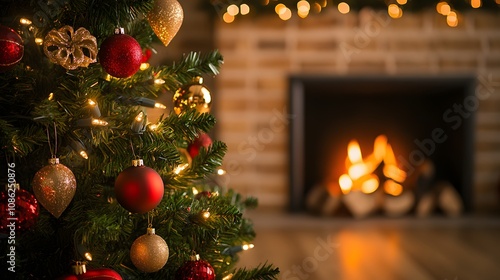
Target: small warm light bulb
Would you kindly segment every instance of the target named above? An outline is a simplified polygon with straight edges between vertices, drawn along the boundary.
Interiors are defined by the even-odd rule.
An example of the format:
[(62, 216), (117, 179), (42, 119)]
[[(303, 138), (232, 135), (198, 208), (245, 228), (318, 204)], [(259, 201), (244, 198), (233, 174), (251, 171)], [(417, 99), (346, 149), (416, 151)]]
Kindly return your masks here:
[(141, 122), (143, 120), (144, 114), (145, 113), (141, 112), (136, 116), (135, 120), (138, 122)]
[(206, 219), (208, 219), (210, 216), (210, 212), (208, 211), (204, 211), (202, 214), (202, 216)]
[(183, 164), (181, 164), (177, 166), (174, 170), (174, 172), (177, 176), (178, 175), (190, 165), (187, 163)]
[(407, 0), (397, 0), (397, 3), (401, 5), (403, 5), (407, 4)]
[(162, 109), (166, 109), (167, 107), (163, 104), (159, 103), (155, 103), (155, 108)]
[(240, 14), (242, 15), (246, 15), (250, 13), (250, 8), (247, 4), (244, 4), (240, 5)]
[(88, 252), (87, 251), (84, 255), (84, 256), (88, 261), (92, 261), (92, 255)]
[(340, 13), (345, 14), (349, 13), (350, 11), (350, 7), (346, 2), (342, 2), (340, 3), (339, 3), (337, 7)]
[(158, 127), (160, 125), (156, 124), (151, 124), (148, 126), (151, 131), (155, 131)]
[(35, 38), (35, 43), (39, 45), (42, 45), (43, 43), (43, 39), (41, 38)]
[(223, 175), (227, 173), (226, 172), (224, 169), (220, 168), (217, 170), (217, 174), (219, 175)]
[(50, 101), (53, 100), (54, 96), (54, 93), (50, 93), (48, 97), (49, 102)]
[(25, 18), (21, 18), (20, 21), (21, 24), (26, 25), (30, 25), (32, 24), (32, 20), (31, 22), (30, 20)]
[(165, 83), (166, 82), (162, 79), (155, 79), (154, 82), (155, 84), (160, 85)]
[(194, 187), (192, 189), (193, 194), (196, 195), (200, 192)]
[(150, 66), (150, 64), (146, 62), (147, 63), (141, 63), (140, 68), (140, 70), (144, 70), (143, 71), (148, 69)]
[(82, 150), (82, 151), (79, 152), (80, 156), (85, 159), (88, 159), (88, 154), (86, 152)]
[(249, 245), (246, 245), (246, 244), (242, 246), (242, 249), (246, 251), (247, 250), (249, 249)]
[(114, 78), (110, 75), (108, 73), (105, 77), (106, 82), (107, 81), (111, 81), (112, 78)]
[(91, 99), (88, 99), (88, 104), (91, 106), (95, 106), (97, 103)]
[(227, 13), (232, 16), (237, 16), (235, 15), (239, 14), (239, 7), (237, 5), (233, 4), (232, 4), (227, 7)]
[(232, 274), (228, 274), (230, 275), (226, 275), (226, 276), (221, 279), (223, 280), (231, 280), (232, 279), (234, 275)]
[(104, 126), (108, 125), (108, 122), (104, 121), (105, 120), (96, 119), (92, 119), (92, 125), (97, 126)]

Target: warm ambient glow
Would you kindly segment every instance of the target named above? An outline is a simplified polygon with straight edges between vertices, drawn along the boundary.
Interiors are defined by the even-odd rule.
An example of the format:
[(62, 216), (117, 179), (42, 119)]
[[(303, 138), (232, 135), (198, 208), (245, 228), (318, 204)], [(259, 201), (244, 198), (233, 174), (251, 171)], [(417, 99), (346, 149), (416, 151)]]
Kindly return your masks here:
[(278, 14), (279, 16), (279, 14), (284, 12), (287, 7), (284, 4), (280, 3), (275, 6), (275, 10), (276, 14)]
[(390, 4), (388, 7), (388, 13), (391, 18), (401, 18), (403, 14), (403, 12), (401, 8), (398, 5), (394, 4)]
[(227, 7), (227, 13), (232, 16), (237, 16), (235, 15), (239, 14), (239, 7), (237, 5), (233, 4), (232, 4)]
[(309, 13), (311, 7), (310, 6), (309, 2), (304, 0), (302, 0), (297, 3), (297, 9), (299, 13)]
[(285, 21), (290, 19), (292, 15), (292, 13), (290, 9), (289, 8), (285, 8), (284, 12), (280, 14), (279, 15), (280, 19), (284, 20)]
[(228, 23), (232, 23), (235, 19), (235, 17), (230, 15), (226, 12), (225, 14), (224, 12), (223, 18), (224, 22)]
[(447, 18), (446, 18), (448, 26), (453, 27), (459, 26), (458, 25), (458, 16), (456, 12), (452, 11), (447, 15)]
[(473, 0), (469, 1), (471, 2), (471, 7), (474, 8), (480, 8), (482, 4), (482, 1), (480, 0)]
[(349, 13), (350, 11), (350, 7), (346, 2), (342, 2), (340, 3), (339, 3), (337, 7), (340, 13), (345, 14)]
[(397, 0), (397, 3), (401, 5), (403, 5), (407, 4), (407, 0)]
[(449, 14), (451, 10), (451, 8), (447, 2), (439, 2), (436, 6), (436, 8), (437, 12), (445, 16)]
[(250, 8), (247, 4), (244, 4), (240, 5), (240, 14), (242, 15), (246, 15), (250, 13)]
[(375, 192), (380, 187), (380, 179), (375, 173), (379, 166), (383, 164), (381, 177), (383, 175), (386, 180), (393, 183), (384, 183), (384, 191), (394, 196), (399, 195), (402, 191), (402, 183), (407, 179), (407, 172), (398, 167), (395, 154), (385, 135), (378, 135), (374, 141), (373, 147), (373, 153), (363, 158), (360, 146), (357, 140), (352, 140), (348, 143), (346, 163), (347, 173), (340, 176), (338, 180), (339, 186), (343, 194), (347, 194), (352, 191), (360, 191), (367, 194)]

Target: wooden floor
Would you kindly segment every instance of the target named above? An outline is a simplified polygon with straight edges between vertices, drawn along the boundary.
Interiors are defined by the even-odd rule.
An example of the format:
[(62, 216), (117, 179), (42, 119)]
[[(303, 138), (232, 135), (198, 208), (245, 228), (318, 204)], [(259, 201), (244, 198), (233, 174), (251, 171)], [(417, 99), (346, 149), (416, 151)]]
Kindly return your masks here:
[(280, 268), (281, 272), (279, 280), (401, 280), (405, 279), (476, 280), (500, 279), (500, 217), (492, 218), (467, 217), (456, 219), (437, 217), (423, 220), (415, 218), (393, 219), (380, 217), (361, 220), (326, 218), (318, 218), (304, 215), (294, 216), (281, 214), (252, 213), (248, 215), (254, 222), (257, 235), (254, 249), (240, 253), (240, 266), (254, 267), (267, 260)]

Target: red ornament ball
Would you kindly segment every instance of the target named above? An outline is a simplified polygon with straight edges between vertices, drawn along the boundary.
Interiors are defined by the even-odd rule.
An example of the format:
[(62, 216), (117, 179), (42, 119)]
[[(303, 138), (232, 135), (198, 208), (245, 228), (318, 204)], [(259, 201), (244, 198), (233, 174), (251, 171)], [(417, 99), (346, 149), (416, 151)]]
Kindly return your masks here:
[(111, 269), (105, 268), (99, 268), (97, 269), (89, 269), (86, 273), (78, 275), (72, 275), (64, 276), (57, 279), (59, 280), (122, 280), (122, 277), (115, 271)]
[(140, 163), (133, 162), (133, 166), (127, 168), (120, 173), (116, 179), (115, 184), (115, 192), (116, 198), (120, 205), (127, 210), (134, 213), (145, 213), (155, 208), (162, 200), (164, 192), (164, 184), (162, 179), (158, 173), (151, 168), (147, 167), (142, 164), (142, 160), (136, 160)]
[(202, 260), (197, 257), (198, 259), (188, 261), (182, 266), (178, 269), (175, 276), (175, 280), (215, 280), (215, 272), (212, 266), (206, 260)]
[[(34, 226), (39, 214), (39, 208), (38, 203), (34, 195), (25, 190), (21, 189), (16, 191), (12, 188), (7, 189), (9, 190), (0, 193), (0, 232), (7, 234), (11, 231), (21, 232), (29, 229)], [(15, 220), (11, 220), (8, 218), (18, 218)], [(12, 228), (11, 224), (15, 224), (15, 228)], [(16, 209), (11, 211), (12, 208)]]
[(212, 140), (208, 134), (204, 133), (201, 133), (198, 138), (195, 139), (192, 143), (188, 145), (188, 152), (191, 157), (191, 158), (195, 158), (199, 153), (201, 147), (207, 148), (212, 144)]
[(126, 34), (115, 34), (105, 39), (101, 46), (98, 55), (100, 64), (109, 75), (119, 78), (126, 78), (131, 76), (139, 70), (143, 57), (141, 46), (134, 38)]
[(8, 27), (4, 26), (0, 26), (0, 72), (5, 71), (9, 69), (21, 61), (24, 53), (24, 47), (22, 39), (18, 33), (12, 29)]

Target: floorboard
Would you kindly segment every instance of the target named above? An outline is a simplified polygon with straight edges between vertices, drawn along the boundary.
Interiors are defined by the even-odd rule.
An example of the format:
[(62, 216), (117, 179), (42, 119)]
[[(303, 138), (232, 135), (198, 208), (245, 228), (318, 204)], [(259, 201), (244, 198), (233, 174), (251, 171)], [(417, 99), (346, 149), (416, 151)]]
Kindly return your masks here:
[(408, 218), (392, 219), (382, 217), (362, 220), (327, 218), (321, 218), (304, 215), (292, 215), (261, 212), (246, 215), (254, 221), (256, 233), (255, 248), (240, 254), (239, 267), (254, 267), (266, 261), (278, 266), (281, 271), (280, 280), (364, 280), (368, 279), (373, 280), (421, 280), (435, 279), (444, 280), (493, 280), (500, 279), (500, 217), (465, 217), (453, 219), (442, 217), (435, 217), (427, 219)]

